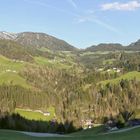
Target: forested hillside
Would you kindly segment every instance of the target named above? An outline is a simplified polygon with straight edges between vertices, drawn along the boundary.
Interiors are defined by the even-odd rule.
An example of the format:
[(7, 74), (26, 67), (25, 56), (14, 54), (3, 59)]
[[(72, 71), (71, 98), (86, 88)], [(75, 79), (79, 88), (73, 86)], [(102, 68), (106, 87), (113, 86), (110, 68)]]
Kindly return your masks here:
[[(40, 38), (37, 34), (31, 34), (31, 37), (25, 34), (20, 34), (16, 41), (14, 40), (4, 39), (0, 40), (0, 109), (1, 119), (8, 115), (12, 115), (17, 108), (22, 109), (36, 111), (38, 110), (44, 113), (49, 112), (49, 108), (53, 108), (55, 115), (48, 121), (53, 121), (56, 125), (55, 130), (48, 126), (49, 130), (45, 127), (46, 131), (51, 131), (53, 132), (61, 130), (66, 130), (73, 131), (82, 127), (82, 121), (90, 119), (96, 123), (103, 123), (108, 119), (112, 117), (116, 118), (122, 112), (132, 112), (137, 113), (140, 109), (140, 52), (121, 49), (114, 51), (117, 48), (121, 48), (121, 44), (114, 48), (114, 45), (108, 48), (113, 48), (113, 51), (107, 50), (91, 51), (90, 49), (84, 50), (79, 50), (64, 44), (58, 43), (58, 49), (54, 51), (55, 47), (57, 47), (57, 42), (52, 42), (56, 45), (51, 48), (48, 47), (46, 42), (43, 42), (44, 38), (41, 39), (38, 44), (36, 37)], [(15, 121), (15, 117), (9, 117), (9, 123), (12, 128), (16, 129), (16, 125), (12, 125)], [(25, 127), (21, 126), (22, 129), (29, 130)], [(30, 123), (23, 120), (24, 123)], [(101, 44), (100, 48), (105, 45)], [(8, 124), (6, 128), (10, 128)], [(42, 36), (45, 34), (38, 34)]]

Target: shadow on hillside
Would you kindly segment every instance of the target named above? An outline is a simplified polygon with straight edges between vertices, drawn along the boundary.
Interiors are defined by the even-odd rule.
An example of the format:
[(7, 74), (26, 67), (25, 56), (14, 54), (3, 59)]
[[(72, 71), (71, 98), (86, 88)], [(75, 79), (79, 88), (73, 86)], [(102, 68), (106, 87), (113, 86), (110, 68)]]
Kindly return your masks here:
[(75, 132), (81, 129), (74, 128), (73, 122), (69, 122), (67, 121), (63, 124), (64, 123), (59, 123), (55, 120), (50, 121), (46, 122), (47, 121), (42, 121), (28, 120), (22, 117), (18, 114), (14, 114), (4, 113), (5, 114), (0, 114), (0, 129), (9, 129), (21, 131), (37, 132), (48, 133), (54, 133), (65, 134)]

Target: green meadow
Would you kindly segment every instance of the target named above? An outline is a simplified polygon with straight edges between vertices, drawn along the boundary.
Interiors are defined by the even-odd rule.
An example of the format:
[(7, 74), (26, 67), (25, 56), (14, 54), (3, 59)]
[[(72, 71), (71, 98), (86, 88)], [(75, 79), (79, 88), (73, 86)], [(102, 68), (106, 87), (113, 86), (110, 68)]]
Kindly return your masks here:
[(43, 113), (32, 110), (23, 109), (17, 108), (15, 109), (15, 113), (17, 113), (21, 115), (23, 117), (29, 120), (38, 120), (45, 121), (49, 121), (53, 119), (55, 115), (55, 109), (53, 107), (49, 107), (51, 108), (48, 108), (47, 112), (51, 113), (49, 114), (51, 115), (45, 116)]
[(14, 71), (18, 72), (19, 71), (25, 66), (25, 62), (21, 61), (12, 60), (0, 55), (0, 73), (5, 71), (8, 70)]
[(59, 57), (55, 59), (50, 59), (43, 57), (35, 57), (35, 62), (39, 65), (44, 65), (52, 67), (59, 69), (67, 69), (71, 68), (74, 63), (70, 60), (70, 62), (68, 59), (68, 61), (64, 59), (59, 58)]

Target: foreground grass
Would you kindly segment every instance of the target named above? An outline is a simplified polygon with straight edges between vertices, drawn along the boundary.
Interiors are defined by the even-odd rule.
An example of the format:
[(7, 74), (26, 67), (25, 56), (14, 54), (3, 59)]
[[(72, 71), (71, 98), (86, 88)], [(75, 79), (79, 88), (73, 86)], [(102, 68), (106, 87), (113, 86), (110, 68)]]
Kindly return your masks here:
[[(15, 131), (5, 130), (0, 130), (0, 140), (95, 140), (93, 139), (98, 140), (139, 140), (140, 138), (140, 128), (136, 128), (130, 131), (120, 133), (108, 134), (97, 134), (92, 129), (88, 131), (88, 130), (84, 132), (84, 131), (80, 132), (76, 134), (67, 135), (64, 137), (65, 136), (59, 137), (43, 137), (45, 138), (34, 137), (28, 136), (21, 133)], [(84, 136), (83, 134), (84, 133)]]

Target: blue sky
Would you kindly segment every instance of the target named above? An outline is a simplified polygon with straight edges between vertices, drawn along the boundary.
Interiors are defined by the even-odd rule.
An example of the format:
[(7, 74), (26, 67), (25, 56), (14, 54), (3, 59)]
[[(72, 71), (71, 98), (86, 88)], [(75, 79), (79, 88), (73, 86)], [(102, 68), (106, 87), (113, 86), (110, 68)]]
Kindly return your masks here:
[(114, 42), (121, 43), (126, 45), (140, 38), (140, 0), (0, 0), (0, 31), (17, 32), (29, 31), (40, 32), (44, 32), (51, 35), (55, 36), (58, 38), (62, 39), (79, 48), (83, 48), (88, 47), (94, 44)]

